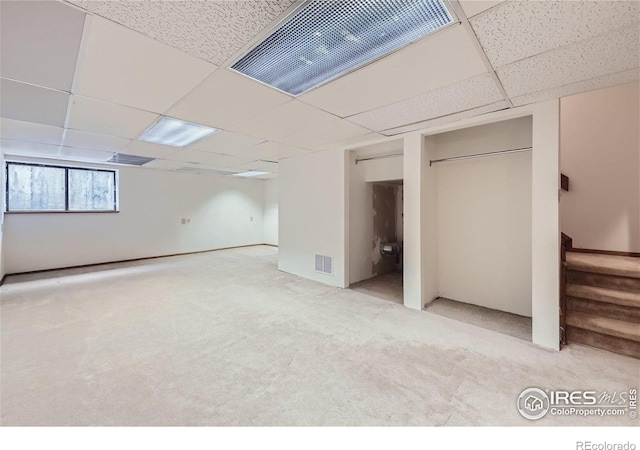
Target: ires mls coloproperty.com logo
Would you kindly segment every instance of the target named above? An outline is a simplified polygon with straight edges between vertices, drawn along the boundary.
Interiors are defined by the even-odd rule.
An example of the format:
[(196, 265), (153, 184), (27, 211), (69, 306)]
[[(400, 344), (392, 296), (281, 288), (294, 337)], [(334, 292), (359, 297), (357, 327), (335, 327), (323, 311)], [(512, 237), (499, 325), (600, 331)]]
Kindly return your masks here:
[(637, 389), (630, 389), (626, 391), (612, 392), (589, 390), (577, 390), (573, 391), (561, 390), (544, 390), (533, 387), (523, 390), (517, 400), (517, 409), (522, 416), (530, 420), (539, 420), (547, 415), (562, 416), (574, 415), (581, 416), (625, 416), (634, 420), (637, 416)]

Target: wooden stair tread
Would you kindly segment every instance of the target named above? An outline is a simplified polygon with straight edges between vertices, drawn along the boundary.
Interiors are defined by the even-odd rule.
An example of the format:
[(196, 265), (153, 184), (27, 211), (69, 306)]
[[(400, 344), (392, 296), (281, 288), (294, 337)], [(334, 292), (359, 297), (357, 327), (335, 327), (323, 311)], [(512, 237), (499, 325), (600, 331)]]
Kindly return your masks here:
[(640, 292), (631, 292), (577, 284), (571, 283), (566, 284), (566, 292), (568, 296), (615, 304), (623, 306), (634, 307), (640, 308)]
[(636, 257), (572, 252), (570, 251), (566, 253), (566, 263), (569, 270), (611, 275), (634, 278), (640, 278), (640, 258)]
[(640, 342), (640, 325), (638, 324), (610, 318), (597, 316), (589, 314), (572, 311), (567, 316), (567, 324), (574, 327), (592, 331), (607, 335)]

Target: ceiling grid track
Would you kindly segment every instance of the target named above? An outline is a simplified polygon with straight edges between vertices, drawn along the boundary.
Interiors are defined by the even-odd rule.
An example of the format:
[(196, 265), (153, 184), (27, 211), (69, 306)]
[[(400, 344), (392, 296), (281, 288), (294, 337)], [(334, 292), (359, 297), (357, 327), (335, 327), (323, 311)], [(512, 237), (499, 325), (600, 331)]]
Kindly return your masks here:
[(480, 56), (486, 67), (488, 72), (503, 96), (510, 109), (514, 106), (502, 84), (494, 68), (490, 62), (473, 29), (465, 13), (458, 0), (447, 0), (450, 6), (459, 19), (461, 24), (469, 35)]

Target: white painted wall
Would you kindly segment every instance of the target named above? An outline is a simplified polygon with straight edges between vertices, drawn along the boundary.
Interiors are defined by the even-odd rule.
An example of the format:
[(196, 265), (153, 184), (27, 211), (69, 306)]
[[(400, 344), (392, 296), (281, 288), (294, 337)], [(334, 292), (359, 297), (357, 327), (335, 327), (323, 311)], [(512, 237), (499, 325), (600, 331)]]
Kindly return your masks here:
[[(436, 167), (429, 167), (428, 159), (434, 159), (437, 148), (433, 135), (465, 128), (529, 116), (533, 117), (533, 137), (531, 197), (531, 242), (533, 247), (531, 259), (533, 343), (557, 350), (559, 346), (559, 215), (558, 200), (559, 178), (559, 101), (550, 101), (475, 117), (404, 135), (403, 177), (404, 181), (404, 305), (418, 310), (438, 294), (438, 226), (437, 215), (432, 213), (438, 206)], [(346, 176), (351, 173), (346, 168), (349, 147), (330, 151), (298, 156), (281, 162), (279, 175), (280, 189), (279, 269), (307, 278), (342, 287), (347, 284), (350, 273), (345, 274), (345, 265), (352, 253), (349, 233), (351, 188)], [(318, 252), (334, 256), (336, 276), (331, 278), (313, 271), (313, 255)]]
[(350, 151), (349, 158), (349, 233), (349, 285), (372, 277), (372, 253), (373, 227), (373, 203), (372, 184), (366, 181), (367, 167), (376, 161), (368, 161), (355, 164), (356, 154)]
[(365, 181), (370, 182), (396, 180), (403, 179), (403, 156), (388, 158), (373, 160), (363, 161), (358, 164), (363, 166), (364, 172), (364, 177)]
[(570, 178), (570, 192), (563, 192), (560, 206), (562, 231), (571, 236), (574, 247), (614, 251), (640, 252), (640, 84), (635, 82), (605, 89), (575, 95), (561, 99), (561, 171)]
[[(263, 243), (264, 236), (263, 219), (264, 181), (189, 174), (124, 167), (120, 167), (120, 212), (111, 214), (71, 213), (31, 214), (5, 214), (4, 247), (6, 273), (11, 273), (197, 251)], [(191, 224), (181, 225), (181, 218), (191, 218)]]
[(278, 222), (279, 216), (278, 207), (278, 179), (272, 179), (264, 181), (264, 210), (263, 214), (264, 234), (263, 243), (273, 245), (278, 245)]
[[(531, 182), (531, 152), (456, 161), (436, 163), (437, 201), (438, 292), (442, 297), (531, 317)], [(532, 117), (525, 117), (508, 121), (468, 128), (434, 136), (436, 158), (442, 158), (527, 147), (532, 143)]]
[(4, 162), (4, 154), (0, 151), (0, 173), (1, 171), (0, 180), (0, 279), (1, 281), (6, 272), (6, 267), (4, 261), (3, 241), (5, 201), (6, 197), (5, 192), (6, 181), (5, 180), (6, 174)]
[[(279, 209), (279, 269), (303, 277), (339, 287), (346, 287), (348, 282), (345, 267), (346, 254), (349, 250), (346, 246), (346, 232), (348, 225), (346, 210), (349, 189), (346, 184), (346, 154), (344, 150), (332, 150), (296, 156), (282, 160), (279, 165), (279, 182), (280, 186)], [(334, 276), (315, 272), (314, 268), (315, 254), (330, 256), (334, 258)]]

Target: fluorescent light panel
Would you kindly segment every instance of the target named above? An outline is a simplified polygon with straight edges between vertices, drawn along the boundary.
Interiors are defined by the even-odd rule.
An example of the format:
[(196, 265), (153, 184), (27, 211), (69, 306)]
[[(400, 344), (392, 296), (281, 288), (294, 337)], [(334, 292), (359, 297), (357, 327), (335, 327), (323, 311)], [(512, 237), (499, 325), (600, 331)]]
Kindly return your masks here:
[(248, 171), (234, 174), (234, 176), (243, 177), (254, 177), (268, 174), (270, 172), (256, 171), (255, 171), (251, 170), (253, 171)]
[(412, 42), (452, 22), (452, 17), (441, 0), (387, 0), (381, 1), (359, 0), (339, 1), (313, 0), (232, 66), (234, 70), (293, 95), (297, 95), (336, 77), (340, 76)]
[(221, 130), (168, 117), (163, 117), (143, 133), (139, 138), (139, 140), (148, 142), (180, 147), (184, 147), (213, 134)]

